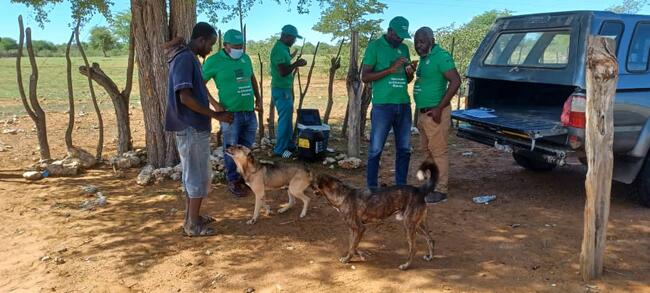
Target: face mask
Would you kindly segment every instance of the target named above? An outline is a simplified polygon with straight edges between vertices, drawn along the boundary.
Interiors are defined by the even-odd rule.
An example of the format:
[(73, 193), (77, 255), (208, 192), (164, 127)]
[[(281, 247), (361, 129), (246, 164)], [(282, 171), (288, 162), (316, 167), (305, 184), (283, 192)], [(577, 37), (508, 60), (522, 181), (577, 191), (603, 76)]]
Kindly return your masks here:
[(236, 59), (240, 59), (244, 53), (244, 50), (242, 49), (237, 49), (231, 48), (229, 53), (228, 53), (231, 58)]

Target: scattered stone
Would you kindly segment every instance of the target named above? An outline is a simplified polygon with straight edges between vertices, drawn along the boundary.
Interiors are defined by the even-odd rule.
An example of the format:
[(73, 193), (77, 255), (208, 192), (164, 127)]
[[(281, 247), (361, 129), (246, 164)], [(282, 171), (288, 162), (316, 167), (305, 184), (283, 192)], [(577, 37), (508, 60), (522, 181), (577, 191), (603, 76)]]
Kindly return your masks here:
[(312, 259), (311, 261), (310, 259), (309, 264), (314, 264), (315, 263)]
[(223, 158), (224, 156), (224, 150), (223, 146), (221, 146), (219, 147), (213, 151), (213, 156), (214, 156), (218, 158)]
[(94, 156), (88, 152), (82, 149), (76, 147), (71, 149), (66, 158), (68, 160), (77, 160), (80, 164), (82, 168), (87, 169), (92, 167), (97, 164), (97, 160), (96, 160), (95, 156)]
[(215, 183), (224, 183), (226, 180), (225, 172), (213, 172), (212, 177), (212, 182)]
[(51, 257), (48, 255), (46, 255), (42, 257), (41, 256), (40, 261), (45, 262), (51, 260)]
[(351, 268), (352, 270), (356, 270), (356, 266), (352, 265)]
[(462, 155), (464, 157), (471, 157), (475, 154), (471, 151), (465, 151), (467, 152), (463, 152)]
[(55, 264), (60, 265), (60, 264), (64, 264), (65, 262), (65, 260), (61, 257), (55, 257), (54, 260)]
[(206, 253), (204, 254), (209, 256), (213, 254), (214, 253), (210, 250), (206, 250), (205, 252)]
[(100, 207), (104, 207), (107, 203), (107, 199), (106, 198), (102, 193), (103, 192), (98, 192), (96, 196), (97, 196), (96, 200), (95, 201), (95, 205)]
[(335, 157), (336, 161), (340, 161), (346, 159), (347, 159), (347, 155), (342, 153), (343, 154), (340, 154)]
[(48, 166), (44, 169), (48, 171), (48, 176), (73, 176), (78, 174), (80, 170), (81, 164), (80, 159), (67, 158), (63, 160), (58, 160), (46, 165)]
[(335, 167), (335, 165), (330, 165), (329, 167), (330, 169), (334, 169)]
[(344, 159), (338, 162), (339, 167), (343, 168), (344, 169), (356, 169), (362, 166), (362, 162), (361, 160), (357, 158), (352, 157), (350, 158)]
[(109, 159), (109, 163), (117, 169), (126, 169), (140, 167), (143, 161), (144, 161), (141, 155), (136, 151), (129, 151), (120, 155), (114, 156)]
[(180, 181), (182, 176), (181, 177), (181, 173), (180, 173), (175, 172), (170, 175), (170, 179), (174, 181)]
[(18, 131), (17, 129), (5, 129), (1, 132), (4, 134), (8, 134), (15, 135), (19, 132)]
[(327, 165), (332, 164), (337, 162), (337, 159), (332, 157), (328, 157), (323, 161), (323, 165)]
[(516, 228), (521, 226), (521, 224), (511, 224), (512, 229), (513, 228)]
[(30, 171), (23, 173), (23, 175), (22, 175), (24, 179), (31, 180), (33, 181), (42, 179), (43, 177), (42, 173), (37, 171)]
[(139, 185), (143, 185), (141, 186), (147, 185), (151, 183), (153, 178), (152, 174), (155, 168), (151, 165), (146, 165), (144, 168), (143, 167), (137, 177), (136, 182)]
[(286, 249), (290, 251), (293, 251), (295, 248), (292, 246), (287, 246)]
[(255, 289), (251, 287), (247, 288), (243, 291), (246, 293), (251, 293), (255, 292)]
[(68, 251), (67, 247), (62, 247), (58, 249), (57, 252), (58, 253), (64, 253)]
[(92, 195), (97, 193), (98, 192), (98, 188), (94, 185), (85, 185), (81, 187), (83, 194), (88, 195)]

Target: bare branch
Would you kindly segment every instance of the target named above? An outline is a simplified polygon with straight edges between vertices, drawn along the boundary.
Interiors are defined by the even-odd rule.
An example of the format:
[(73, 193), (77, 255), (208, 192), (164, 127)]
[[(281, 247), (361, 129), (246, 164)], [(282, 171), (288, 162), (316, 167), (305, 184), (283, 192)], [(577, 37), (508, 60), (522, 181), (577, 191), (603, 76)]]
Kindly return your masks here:
[[(103, 141), (103, 121), (102, 117), (101, 112), (98, 105), (97, 100), (92, 81), (93, 72), (91, 69), (88, 73), (88, 83), (92, 101), (97, 116), (99, 129), (99, 137), (97, 145), (96, 153), (96, 157), (98, 161), (102, 161)], [(84, 61), (86, 67), (90, 67), (90, 65), (87, 58), (82, 45), (79, 39), (79, 31), (78, 26), (75, 30), (75, 39), (80, 53)]]
[(21, 62), (23, 51), (25, 35), (24, 32), (24, 27), (21, 15), (18, 18), (20, 32), (18, 49), (17, 56), (16, 64), (17, 78), (17, 82), (21, 100), (26, 111), (32, 120), (37, 121), (36, 115), (29, 105), (27, 99), (26, 94), (24, 88), (22, 76), (22, 64)]
[(70, 56), (70, 51), (72, 43), (74, 39), (75, 31), (79, 28), (79, 23), (77, 23), (77, 27), (72, 32), (69, 40), (66, 47), (66, 72), (68, 95), (68, 102), (69, 106), (68, 113), (68, 124), (65, 135), (65, 139), (66, 147), (69, 154), (72, 151), (74, 147), (73, 145), (72, 134), (74, 128), (75, 120), (75, 113), (74, 98), (72, 78), (72, 64)]

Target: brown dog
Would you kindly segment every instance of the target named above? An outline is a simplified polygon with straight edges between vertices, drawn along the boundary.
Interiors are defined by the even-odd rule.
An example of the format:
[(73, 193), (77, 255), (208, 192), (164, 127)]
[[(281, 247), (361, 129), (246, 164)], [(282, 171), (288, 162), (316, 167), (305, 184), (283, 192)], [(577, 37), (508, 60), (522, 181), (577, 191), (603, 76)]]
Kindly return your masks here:
[(366, 260), (364, 256), (359, 252), (357, 248), (365, 230), (365, 224), (384, 219), (394, 215), (403, 219), (406, 229), (407, 238), (409, 246), (409, 254), (407, 262), (399, 266), (399, 270), (405, 270), (409, 267), (416, 252), (416, 243), (415, 236), (417, 232), (426, 238), (429, 253), (424, 256), (425, 261), (431, 261), (433, 257), (434, 240), (429, 234), (425, 221), (427, 211), (424, 197), (435, 188), (438, 176), (438, 169), (434, 163), (424, 162), (418, 170), (418, 179), (424, 180), (428, 172), (428, 181), (420, 187), (416, 187), (408, 185), (387, 187), (377, 191), (372, 191), (365, 189), (356, 189), (345, 184), (333, 176), (327, 175), (321, 175), (316, 179), (313, 187), (315, 193), (324, 195), (330, 204), (341, 213), (350, 230), (349, 249), (347, 255), (340, 258), (341, 262), (348, 263), (355, 254), (362, 260)]
[(251, 220), (247, 221), (247, 224), (254, 224), (258, 219), (262, 205), (264, 205), (267, 216), (273, 212), (270, 207), (264, 200), (266, 190), (272, 190), (288, 188), (288, 205), (278, 210), (279, 213), (284, 213), (294, 206), (296, 197), (300, 198), (303, 202), (303, 207), (300, 217), (305, 217), (308, 209), (310, 198), (304, 194), (306, 189), (310, 187), (312, 178), (311, 173), (305, 166), (267, 164), (256, 162), (251, 152), (247, 147), (239, 145), (235, 145), (227, 148), (225, 154), (232, 157), (237, 167), (237, 171), (243, 178), (255, 195), (255, 207), (253, 216)]

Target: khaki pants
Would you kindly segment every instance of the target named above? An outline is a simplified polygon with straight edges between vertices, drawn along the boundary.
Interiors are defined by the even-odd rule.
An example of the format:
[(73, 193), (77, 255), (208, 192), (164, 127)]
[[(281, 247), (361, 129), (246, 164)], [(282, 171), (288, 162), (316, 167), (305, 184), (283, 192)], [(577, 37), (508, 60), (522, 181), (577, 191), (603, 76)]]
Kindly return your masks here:
[(425, 114), (421, 113), (418, 116), (417, 126), (420, 132), (422, 147), (423, 151), (427, 156), (427, 160), (435, 162), (439, 170), (439, 178), (436, 191), (443, 193), (448, 193), (448, 180), (449, 168), (448, 145), (448, 138), (450, 130), (451, 120), (451, 107), (447, 106), (442, 112), (440, 124), (435, 123), (431, 117)]

